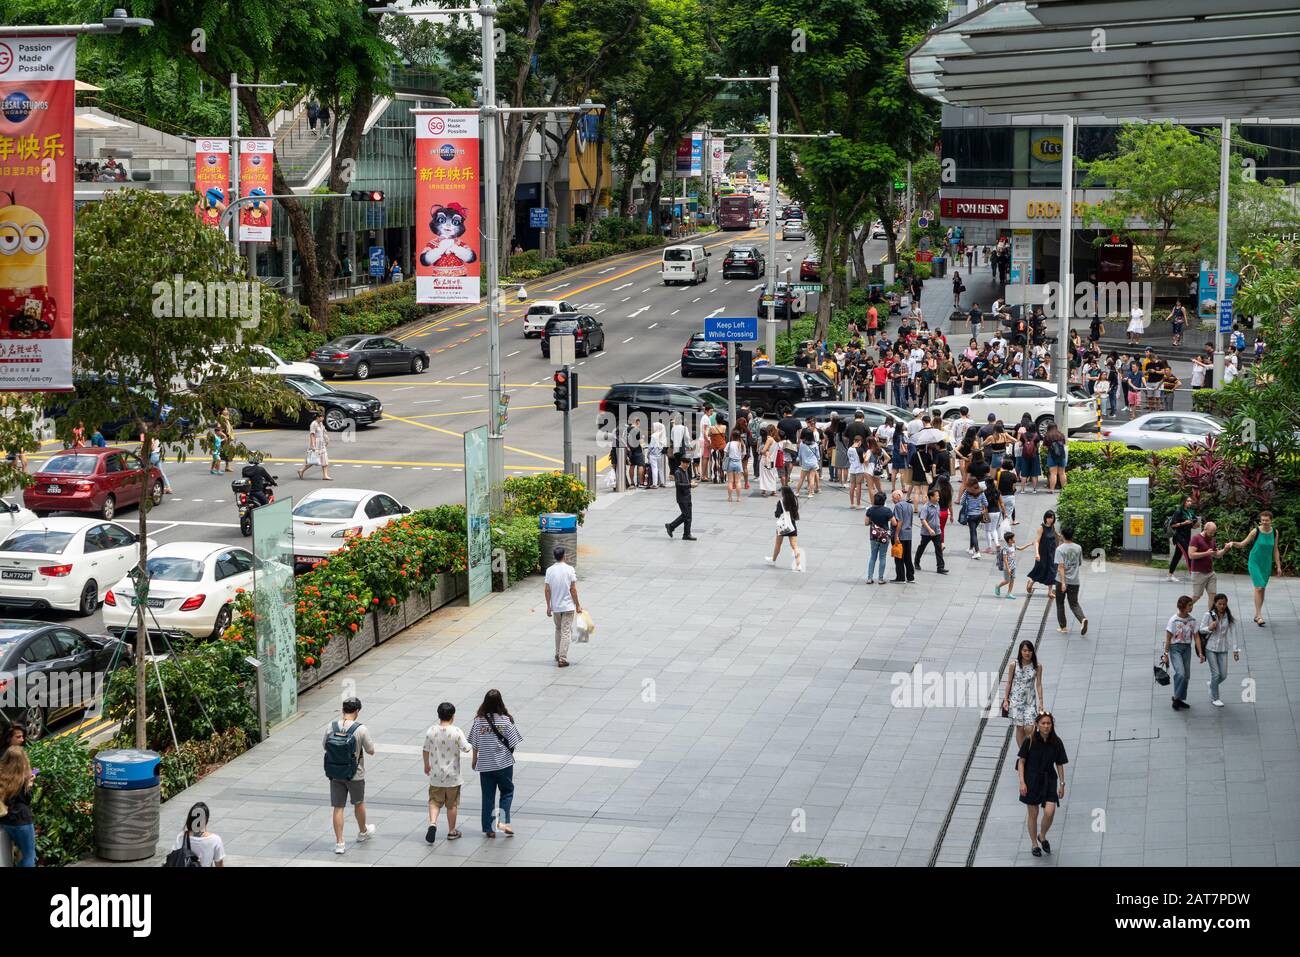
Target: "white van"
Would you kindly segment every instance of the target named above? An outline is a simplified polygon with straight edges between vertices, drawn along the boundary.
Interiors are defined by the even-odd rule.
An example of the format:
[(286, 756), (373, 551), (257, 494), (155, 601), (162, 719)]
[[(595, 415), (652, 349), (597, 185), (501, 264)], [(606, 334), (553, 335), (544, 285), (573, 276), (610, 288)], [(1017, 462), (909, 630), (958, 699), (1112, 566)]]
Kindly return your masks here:
[(661, 275), (665, 285), (677, 282), (696, 284), (708, 278), (708, 267), (706, 258), (710, 254), (700, 245), (680, 245), (665, 248), (662, 254)]

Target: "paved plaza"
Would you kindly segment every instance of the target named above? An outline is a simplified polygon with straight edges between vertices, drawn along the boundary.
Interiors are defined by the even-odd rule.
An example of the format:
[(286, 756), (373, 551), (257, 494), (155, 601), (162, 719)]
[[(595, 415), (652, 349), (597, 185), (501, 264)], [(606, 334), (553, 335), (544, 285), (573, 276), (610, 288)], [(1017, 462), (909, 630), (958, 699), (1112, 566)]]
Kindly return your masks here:
[[(580, 531), (579, 594), (598, 625), (592, 642), (573, 646), (570, 669), (557, 670), (539, 576), (471, 607), (446, 607), (301, 698), (301, 715), (263, 743), (163, 806), (163, 844), (169, 847), (192, 801), (206, 800), (232, 866), (515, 865), (782, 865), (805, 852), (855, 866), (1300, 865), (1300, 749), (1297, 742), (1297, 582), (1276, 578), (1270, 588), (1266, 629), (1251, 624), (1249, 579), (1219, 576), (1248, 629), (1243, 661), (1230, 664), (1224, 710), (1209, 707), (1206, 666), (1194, 662), (1188, 712), (1173, 712), (1167, 691), (1152, 682), (1152, 663), (1180, 588), (1154, 568), (1116, 564), (1085, 568), (1081, 601), (1092, 621), (1088, 636), (1058, 634), (1041, 588), (1031, 600), (997, 600), (994, 561), (967, 558), (965, 528), (949, 526), (948, 577), (936, 576), (929, 556), (914, 585), (863, 585), (868, 536), (842, 489), (830, 488), (801, 508), (807, 574), (793, 574), (785, 554), (774, 568), (762, 561), (773, 545), (772, 501), (753, 496), (729, 506), (721, 485), (695, 489), (696, 543), (667, 539), (662, 523), (676, 514), (671, 491), (602, 495)], [(1040, 636), (1046, 696), (1069, 754), (1067, 793), (1052, 833), (1053, 854), (1040, 860), (1030, 857), (1005, 720), (981, 706), (893, 707), (894, 677), (912, 671), (1001, 675), (1013, 641)], [(514, 839), (485, 840), (479, 830), (479, 785), (466, 760), (460, 841), (425, 844), (425, 785), (419, 749), (439, 701), (452, 700), (466, 729), (487, 688), (499, 688), (525, 739), (517, 754)], [(379, 753), (367, 760), (367, 805), (377, 838), (359, 846), (349, 817), (347, 854), (335, 857), (320, 737), (336, 710), (345, 681), (353, 684)], [(1019, 542), (1029, 542), (1053, 495), (1020, 495)], [(1242, 703), (1239, 681), (1255, 680), (1255, 702)]]

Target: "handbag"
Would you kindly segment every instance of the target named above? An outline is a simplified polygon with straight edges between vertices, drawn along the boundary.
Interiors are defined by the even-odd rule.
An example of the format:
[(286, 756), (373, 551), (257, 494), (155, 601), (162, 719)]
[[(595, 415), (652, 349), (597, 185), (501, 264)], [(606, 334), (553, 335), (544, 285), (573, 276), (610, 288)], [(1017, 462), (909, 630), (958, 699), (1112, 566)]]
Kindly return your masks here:
[(186, 832), (182, 841), (182, 846), (169, 852), (164, 861), (162, 867), (201, 867), (202, 865), (198, 856), (192, 849), (190, 843), (190, 834)]
[(903, 559), (903, 547), (901, 541), (893, 543), (891, 547), (891, 556), (896, 559)]
[(320, 455), (318, 451), (314, 449), (309, 449), (306, 455), (306, 464), (310, 466), (318, 466), (320, 463)]
[(589, 613), (584, 609), (582, 613), (576, 616), (574, 624), (575, 638), (576, 642), (581, 643), (587, 643), (594, 632), (595, 626)]
[(1157, 662), (1154, 667), (1154, 679), (1157, 684), (1163, 686), (1170, 685), (1171, 679), (1167, 669), (1161, 664)]
[(792, 533), (795, 529), (793, 521), (788, 513), (783, 511), (776, 519), (776, 524), (778, 533)]

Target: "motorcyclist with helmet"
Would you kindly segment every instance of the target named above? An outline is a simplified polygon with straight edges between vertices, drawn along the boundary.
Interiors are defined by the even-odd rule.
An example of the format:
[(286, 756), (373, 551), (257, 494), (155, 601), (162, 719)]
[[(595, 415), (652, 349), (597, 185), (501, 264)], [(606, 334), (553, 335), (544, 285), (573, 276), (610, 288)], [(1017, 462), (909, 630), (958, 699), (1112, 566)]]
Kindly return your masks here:
[(251, 486), (248, 493), (250, 504), (257, 506), (269, 504), (270, 498), (268, 489), (277, 485), (276, 479), (262, 466), (263, 456), (261, 452), (255, 452), (250, 455), (249, 464), (244, 466), (241, 470), (242, 477), (248, 480)]

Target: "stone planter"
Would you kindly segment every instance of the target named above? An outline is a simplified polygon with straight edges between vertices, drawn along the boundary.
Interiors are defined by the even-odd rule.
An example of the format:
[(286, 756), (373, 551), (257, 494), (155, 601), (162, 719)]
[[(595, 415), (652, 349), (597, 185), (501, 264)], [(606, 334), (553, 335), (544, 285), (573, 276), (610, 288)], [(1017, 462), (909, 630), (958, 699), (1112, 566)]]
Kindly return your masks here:
[(428, 615), (431, 611), (431, 593), (413, 592), (404, 604), (406, 626), (410, 627)]
[(347, 662), (353, 662), (377, 643), (377, 632), (374, 614), (367, 614), (363, 618), (356, 633), (347, 633), (346, 642)]
[(369, 618), (373, 618), (377, 633), (376, 642), (381, 643), (386, 641), (407, 627), (407, 618), (405, 604), (400, 604), (389, 609), (376, 610)]
[(335, 635), (320, 653), (318, 665), (301, 670), (298, 675), (298, 689), (300, 693), (320, 683), (349, 663), (348, 642), (340, 635)]

